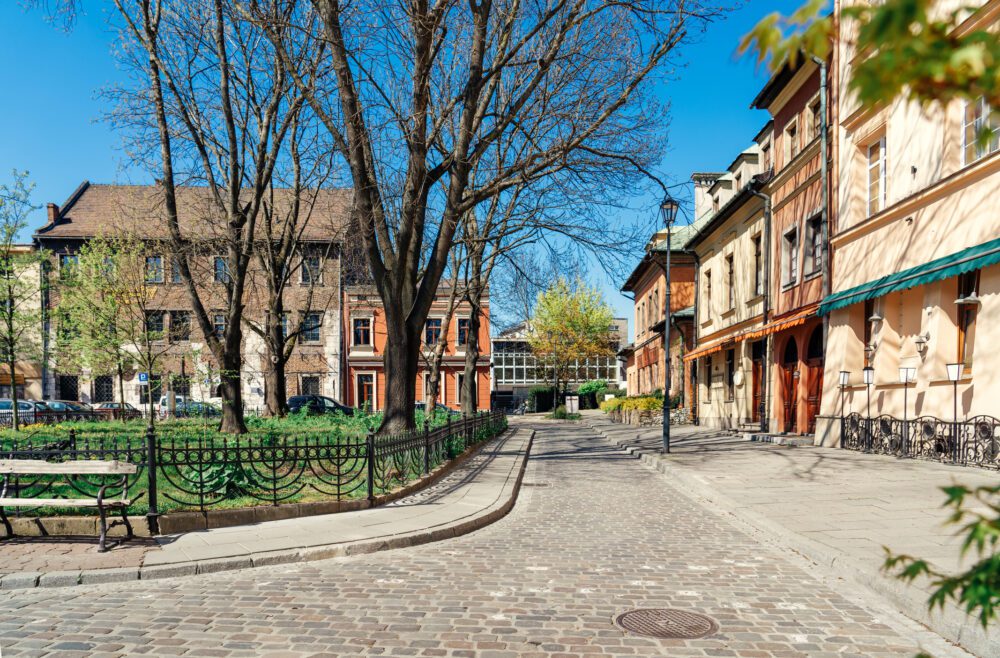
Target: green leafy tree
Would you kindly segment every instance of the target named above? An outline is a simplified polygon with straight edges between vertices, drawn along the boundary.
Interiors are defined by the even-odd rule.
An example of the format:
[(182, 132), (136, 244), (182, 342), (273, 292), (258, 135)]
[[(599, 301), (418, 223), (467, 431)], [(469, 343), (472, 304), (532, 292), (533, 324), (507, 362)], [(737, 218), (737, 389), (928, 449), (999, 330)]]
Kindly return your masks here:
[[(171, 348), (166, 338), (164, 313), (153, 303), (157, 290), (146, 260), (144, 242), (125, 233), (113, 237), (97, 237), (84, 244), (78, 254), (78, 261), (72, 270), (61, 273), (57, 313), (59, 354), (63, 361), (94, 373), (116, 372), (118, 376), (120, 400), (124, 401), (124, 372), (133, 364), (146, 373), (157, 373), (162, 358)], [(147, 400), (150, 424), (154, 423), (152, 411), (153, 397), (151, 385)]]
[(9, 375), (14, 429), (19, 428), (18, 396), (16, 378), (16, 362), (21, 361), (41, 360), (42, 356), (41, 332), (42, 322), (41, 287), (41, 270), (44, 254), (28, 246), (17, 244), (17, 236), (28, 227), (28, 216), (35, 208), (30, 199), (34, 184), (28, 181), (28, 173), (13, 170), (11, 183), (0, 185), (0, 299), (0, 357)]
[(968, 18), (984, 8), (964, 7), (950, 12), (938, 11), (933, 0), (886, 0), (880, 3), (861, 3), (842, 8), (838, 14), (825, 14), (827, 3), (820, 0), (810, 0), (790, 16), (772, 13), (759, 22), (740, 44), (740, 52), (753, 52), (760, 62), (766, 62), (773, 69), (804, 55), (813, 55), (826, 59), (836, 34), (853, 38), (856, 51), (865, 55), (852, 64), (849, 86), (862, 105), (870, 107), (901, 97), (923, 104), (946, 103), (957, 98), (973, 100), (984, 97), (993, 108), (1000, 108), (1000, 41), (995, 33), (984, 29), (958, 29)]
[(613, 354), (612, 344), (613, 332), (613, 313), (598, 289), (587, 286), (580, 278), (571, 282), (561, 276), (546, 290), (539, 294), (529, 326), (529, 344), (538, 361), (553, 373), (553, 382), (555, 389), (565, 392), (568, 382), (584, 378), (587, 360)]

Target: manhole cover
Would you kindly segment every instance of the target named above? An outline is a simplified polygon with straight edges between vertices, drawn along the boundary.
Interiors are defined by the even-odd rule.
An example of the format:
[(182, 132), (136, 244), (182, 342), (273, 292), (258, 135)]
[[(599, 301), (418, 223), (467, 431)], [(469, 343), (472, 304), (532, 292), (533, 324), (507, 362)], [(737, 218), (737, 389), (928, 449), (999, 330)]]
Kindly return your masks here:
[(684, 639), (695, 639), (705, 637), (718, 631), (719, 627), (716, 621), (708, 616), (679, 609), (638, 609), (626, 612), (618, 616), (615, 621), (616, 625), (624, 630), (638, 635), (661, 638)]
[(547, 487), (550, 485), (547, 483), (525, 482), (521, 486), (528, 487)]

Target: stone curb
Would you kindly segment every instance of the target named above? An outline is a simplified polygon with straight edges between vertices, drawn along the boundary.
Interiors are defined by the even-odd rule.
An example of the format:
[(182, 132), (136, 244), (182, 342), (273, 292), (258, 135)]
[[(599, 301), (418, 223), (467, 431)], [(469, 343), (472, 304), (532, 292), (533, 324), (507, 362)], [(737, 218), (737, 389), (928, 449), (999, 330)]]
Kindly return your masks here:
[(535, 429), (513, 427), (505, 433), (508, 440), (521, 430), (530, 432), (513, 481), (504, 484), (499, 500), (471, 519), (464, 519), (442, 527), (413, 532), (402, 535), (277, 551), (233, 557), (148, 566), (72, 571), (11, 573), (0, 579), (0, 591), (38, 587), (61, 587), (88, 584), (111, 583), (189, 576), (258, 567), (298, 563), (397, 549), (431, 543), (467, 534), (491, 524), (506, 516), (515, 505), (533, 444)]
[(924, 597), (913, 597), (913, 587), (887, 577), (869, 565), (852, 560), (842, 553), (787, 528), (760, 514), (737, 507), (732, 500), (663, 459), (660, 453), (640, 448), (606, 432), (607, 428), (590, 421), (589, 427), (616, 447), (640, 460), (644, 466), (670, 477), (673, 486), (696, 502), (714, 508), (739, 525), (765, 535), (770, 541), (800, 554), (809, 560), (825, 567), (841, 578), (866, 588), (887, 600), (901, 613), (923, 625), (939, 635), (978, 656), (1000, 656), (1000, 633), (987, 634), (977, 625), (976, 621), (957, 608), (952, 607), (929, 614)]

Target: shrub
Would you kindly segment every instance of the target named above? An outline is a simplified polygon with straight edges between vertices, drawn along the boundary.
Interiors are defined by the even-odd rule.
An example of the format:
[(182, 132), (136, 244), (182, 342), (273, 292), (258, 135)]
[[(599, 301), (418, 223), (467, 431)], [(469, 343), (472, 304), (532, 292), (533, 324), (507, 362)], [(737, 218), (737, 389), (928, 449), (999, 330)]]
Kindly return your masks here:
[(559, 405), (555, 410), (552, 415), (553, 418), (563, 420), (567, 419), (568, 415), (565, 405)]
[(600, 409), (606, 413), (614, 411), (620, 410), (626, 398), (616, 397), (611, 399), (600, 402)]
[(607, 387), (607, 381), (603, 379), (599, 379), (597, 380), (591, 380), (580, 385), (577, 392), (581, 395), (593, 393), (597, 394), (603, 392)]
[(637, 396), (635, 397), (624, 398), (620, 408), (624, 411), (648, 411), (657, 410), (662, 408), (662, 399), (651, 396)]

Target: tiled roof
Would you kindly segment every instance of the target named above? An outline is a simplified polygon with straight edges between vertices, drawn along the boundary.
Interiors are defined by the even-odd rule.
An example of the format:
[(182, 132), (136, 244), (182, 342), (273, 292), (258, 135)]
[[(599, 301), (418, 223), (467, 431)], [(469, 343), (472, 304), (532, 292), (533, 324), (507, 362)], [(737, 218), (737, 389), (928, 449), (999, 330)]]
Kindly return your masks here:
[[(165, 217), (163, 193), (155, 186), (91, 184), (85, 181), (67, 201), (54, 219), (36, 232), (35, 236), (40, 239), (67, 238), (84, 238), (130, 231), (143, 238), (165, 238), (169, 236)], [(353, 192), (349, 189), (324, 189), (315, 192), (315, 201), (301, 237), (305, 241), (328, 241), (341, 239), (349, 222)], [(225, 229), (208, 187), (177, 187), (178, 214), (182, 232), (192, 237), (210, 238), (214, 235), (223, 236)], [(275, 189), (274, 194), (275, 216), (279, 218), (291, 208), (292, 196), (289, 189)], [(257, 219), (258, 232), (262, 230), (263, 213)]]

